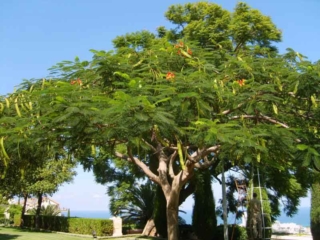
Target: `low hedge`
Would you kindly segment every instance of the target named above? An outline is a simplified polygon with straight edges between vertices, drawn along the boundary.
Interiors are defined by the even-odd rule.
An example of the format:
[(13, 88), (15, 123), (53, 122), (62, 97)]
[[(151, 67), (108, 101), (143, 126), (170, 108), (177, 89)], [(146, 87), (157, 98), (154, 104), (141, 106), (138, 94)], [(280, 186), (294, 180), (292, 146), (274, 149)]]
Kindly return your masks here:
[[(243, 227), (237, 225), (233, 226), (234, 225), (228, 225), (228, 236), (230, 240), (232, 236), (232, 232), (234, 231), (233, 239), (234, 240), (247, 240), (248, 238), (247, 234), (246, 229), (247, 228)], [(214, 239), (217, 240), (224, 240), (224, 226), (222, 225), (218, 225), (215, 232), (215, 236)], [(232, 229), (234, 228), (234, 230)]]
[[(73, 233), (78, 234), (86, 234), (91, 235), (94, 230), (97, 236), (108, 236), (112, 235), (113, 231), (113, 221), (111, 220), (96, 219), (78, 218), (70, 218), (59, 216), (40, 216), (40, 220), (39, 227), (42, 229), (53, 231), (57, 231)], [(35, 215), (25, 215), (23, 219), (23, 226), (31, 228), (35, 227), (35, 223), (36, 217)]]
[(111, 236), (113, 233), (113, 221), (111, 220), (94, 219), (78, 218), (68, 218), (69, 227), (68, 231), (72, 233), (85, 234), (90, 234), (94, 231), (96, 232), (97, 236)]
[(0, 216), (0, 224), (4, 224), (6, 220), (5, 215), (6, 214), (1, 213)]
[[(59, 216), (40, 216), (40, 219), (39, 228), (47, 230), (54, 231), (68, 232), (68, 228), (69, 224), (68, 222), (68, 218), (63, 217)], [(35, 227), (36, 216), (34, 215), (24, 215), (23, 220), (23, 226), (26, 227), (32, 228)]]

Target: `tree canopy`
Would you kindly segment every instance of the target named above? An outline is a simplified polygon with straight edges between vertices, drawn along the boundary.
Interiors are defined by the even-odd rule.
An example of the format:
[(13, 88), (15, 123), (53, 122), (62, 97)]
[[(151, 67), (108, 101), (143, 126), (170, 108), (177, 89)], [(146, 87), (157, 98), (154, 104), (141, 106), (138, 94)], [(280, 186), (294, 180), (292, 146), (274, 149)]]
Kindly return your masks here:
[[(77, 57), (72, 61), (63, 61), (52, 68), (53, 79), (25, 81), (16, 92), (1, 101), (1, 120), (12, 110), (8, 105), (14, 105), (16, 118), (24, 119), (28, 115), (28, 121), (19, 128), (12, 127), (8, 132), (8, 123), (1, 123), (1, 147), (1, 159), (5, 167), (9, 159), (6, 155), (6, 143), (9, 135), (28, 132), (39, 133), (39, 142), (52, 142), (76, 158), (87, 168), (93, 168), (100, 182), (111, 181), (123, 173), (140, 177), (144, 175), (162, 187), (167, 203), (168, 239), (177, 239), (178, 206), (192, 191), (190, 181), (199, 169), (216, 168), (222, 159), (228, 161), (230, 167), (237, 166), (243, 169), (249, 166), (261, 167), (273, 175), (290, 177), (288, 189), (278, 185), (269, 186), (280, 196), (293, 197), (286, 205), (295, 209), (299, 201), (291, 201), (306, 194), (308, 183), (291, 180), (290, 175), (308, 176), (309, 167), (313, 164), (319, 165), (318, 142), (318, 99), (319, 63), (311, 63), (301, 54), (290, 49), (284, 54), (279, 54), (274, 43), (281, 41), (281, 32), (268, 17), (244, 3), (238, 3), (232, 13), (213, 3), (201, 2), (190, 4), (170, 6), (166, 14), (167, 19), (175, 25), (175, 29), (158, 28), (157, 34), (146, 31), (131, 33), (115, 38), (113, 51), (108, 52), (93, 50), (93, 61), (82, 61)], [(27, 106), (26, 97), (32, 104)], [(30, 128), (29, 121), (34, 122)]]

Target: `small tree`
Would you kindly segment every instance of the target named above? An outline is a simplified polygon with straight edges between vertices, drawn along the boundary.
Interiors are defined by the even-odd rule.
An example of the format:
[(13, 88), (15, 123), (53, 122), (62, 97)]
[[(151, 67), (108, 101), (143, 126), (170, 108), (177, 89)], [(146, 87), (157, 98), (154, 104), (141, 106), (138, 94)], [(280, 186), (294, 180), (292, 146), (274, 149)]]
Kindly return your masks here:
[(75, 165), (68, 163), (68, 160), (56, 159), (51, 159), (53, 160), (48, 160), (42, 168), (37, 168), (34, 174), (29, 183), (30, 184), (27, 188), (27, 191), (34, 194), (37, 198), (38, 202), (36, 210), (36, 228), (38, 228), (40, 224), (40, 220), (42, 200), (44, 195), (48, 194), (50, 195), (56, 192), (60, 186), (64, 183), (72, 181), (73, 177), (77, 173), (73, 170)]
[(20, 215), (22, 210), (22, 206), (14, 204), (11, 204), (9, 207), (8, 211), (7, 211), (10, 215), (10, 221), (13, 221), (14, 220), (14, 216), (16, 215)]

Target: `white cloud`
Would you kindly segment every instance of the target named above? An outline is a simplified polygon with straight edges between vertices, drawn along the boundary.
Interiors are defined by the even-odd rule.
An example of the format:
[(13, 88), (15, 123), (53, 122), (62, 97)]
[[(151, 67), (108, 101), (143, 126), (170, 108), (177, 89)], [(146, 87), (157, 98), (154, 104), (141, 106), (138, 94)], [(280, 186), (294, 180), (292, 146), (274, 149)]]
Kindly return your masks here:
[(102, 198), (102, 196), (98, 194), (94, 194), (93, 197), (94, 198), (98, 199)]

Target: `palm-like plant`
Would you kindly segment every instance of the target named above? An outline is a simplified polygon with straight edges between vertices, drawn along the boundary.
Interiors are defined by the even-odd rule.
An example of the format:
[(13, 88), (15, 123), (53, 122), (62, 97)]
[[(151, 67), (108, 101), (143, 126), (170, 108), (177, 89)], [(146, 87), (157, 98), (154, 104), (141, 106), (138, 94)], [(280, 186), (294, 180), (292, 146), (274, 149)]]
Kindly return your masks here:
[[(45, 207), (46, 206), (42, 206), (40, 211), (40, 215), (47, 216), (58, 216), (61, 212), (59, 208), (55, 205), (48, 205)], [(31, 215), (35, 215), (36, 213), (36, 208), (34, 208), (29, 210), (28, 209), (28, 213)]]
[[(141, 185), (137, 184), (130, 187), (120, 193), (116, 194), (117, 196), (113, 195), (110, 201), (110, 210), (116, 215), (120, 214), (124, 221), (125, 222), (133, 222), (139, 226), (143, 226), (152, 216), (154, 205), (155, 189), (156, 185), (149, 181), (145, 184)], [(115, 188), (111, 188), (108, 193), (115, 192)]]

